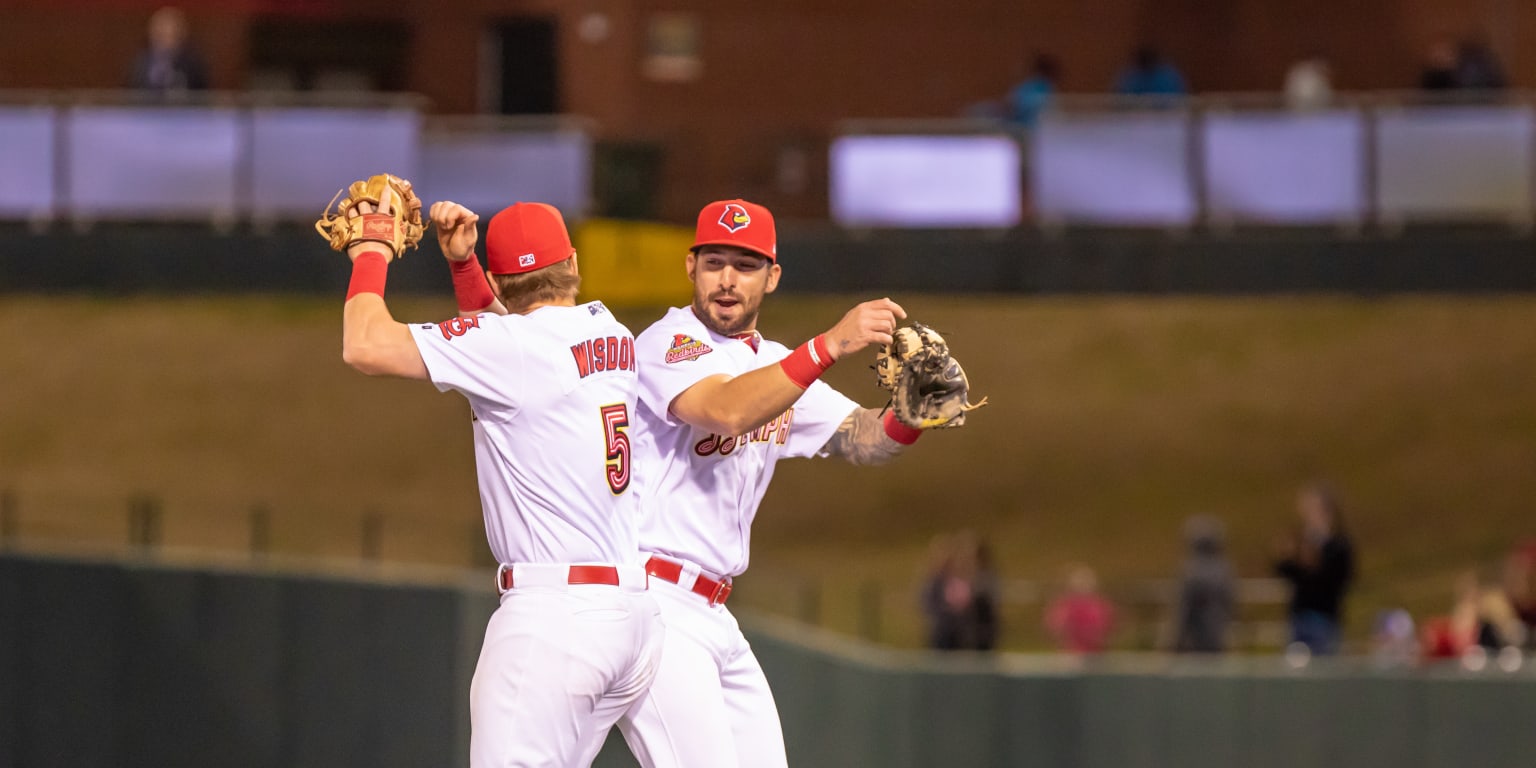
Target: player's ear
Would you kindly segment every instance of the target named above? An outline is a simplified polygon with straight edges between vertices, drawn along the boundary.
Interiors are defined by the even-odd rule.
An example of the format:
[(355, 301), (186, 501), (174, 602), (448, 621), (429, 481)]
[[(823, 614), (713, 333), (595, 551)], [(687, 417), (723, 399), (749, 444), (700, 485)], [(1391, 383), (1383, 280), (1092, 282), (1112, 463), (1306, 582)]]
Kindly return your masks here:
[(686, 273), (691, 282), (696, 282), (695, 277), (695, 272), (697, 255), (696, 251), (690, 250), (685, 257), (685, 267)]
[(577, 252), (573, 251), (569, 259), (569, 269), (573, 275), (579, 276)]
[(766, 285), (766, 293), (770, 293), (774, 292), (779, 282), (781, 274), (781, 267), (775, 262), (768, 268), (768, 277)]

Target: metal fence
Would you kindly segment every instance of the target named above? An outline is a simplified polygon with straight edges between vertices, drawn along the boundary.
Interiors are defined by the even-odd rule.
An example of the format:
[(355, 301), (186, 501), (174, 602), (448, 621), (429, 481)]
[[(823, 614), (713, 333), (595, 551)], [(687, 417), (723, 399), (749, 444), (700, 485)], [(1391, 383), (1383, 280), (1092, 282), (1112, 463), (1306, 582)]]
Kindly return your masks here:
[[(839, 124), (828, 147), (830, 216), (847, 227), (1011, 228), (1027, 222), (1049, 228), (1076, 225), (1219, 229), (1249, 224), (1395, 230), (1414, 222), (1497, 222), (1529, 230), (1536, 221), (1536, 93), (1517, 92), (1430, 99), (1416, 92), (1342, 94), (1326, 104), (1292, 109), (1275, 94), (1217, 94), (1182, 99), (1063, 96), (1030, 128), (983, 120), (862, 120)], [(92, 222), (103, 219), (267, 222), (310, 218), (342, 181), (388, 170), (415, 180), (425, 199), (453, 199), (482, 209), (518, 199), (546, 200), (577, 219), (592, 208), (595, 169), (591, 121), (576, 117), (428, 117), (421, 97), (405, 94), (351, 97), (214, 93), (168, 103), (127, 92), (0, 92), (0, 220)]]
[(497, 209), (511, 200), (536, 199), (553, 204), (578, 219), (592, 207), (590, 123), (576, 117), (427, 117), (423, 98), (403, 94), (342, 99), (213, 92), (193, 100), (154, 100), (123, 92), (0, 92), (0, 218), (44, 224), (63, 219), (82, 225), (99, 220), (187, 220), (225, 225), (240, 221), (260, 223), (313, 219), (342, 183), (385, 171), (412, 179), (425, 200), (452, 199), (480, 209)]
[(1291, 107), (1275, 94), (1219, 94), (1185, 98), (1061, 97), (1030, 127), (983, 121), (857, 121), (840, 125), (831, 148), (831, 208), (836, 221), (851, 227), (1010, 227), (1029, 220), (1046, 227), (1077, 225), (1221, 229), (1240, 225), (1374, 227), (1391, 233), (1412, 222), (1496, 222), (1529, 230), (1536, 213), (1536, 94), (1520, 92), (1430, 98), (1416, 92), (1342, 94), (1326, 104)]
[[(477, 509), (446, 519), (441, 513), (427, 519), (405, 508), (292, 509), (261, 500), (242, 504), (223, 499), (170, 498), (142, 491), (115, 498), (64, 494), (28, 495), (0, 489), (0, 552), (128, 555), (153, 562), (212, 559), (260, 566), (278, 563), (324, 562), (346, 567), (429, 568), (485, 572), (487, 585), (494, 565)], [(920, 610), (921, 578), (874, 578), (854, 573), (806, 573), (758, 565), (741, 578), (732, 605), (789, 618), (875, 643), (920, 648), (925, 642), (924, 618)], [(1168, 647), (1176, 589), (1172, 581), (1153, 579), (1107, 584), (1104, 591), (1118, 610), (1110, 647), (1151, 651)], [(1286, 643), (1285, 590), (1275, 579), (1240, 579), (1238, 591), (1239, 614), (1230, 635), (1233, 650), (1262, 651), (1279, 649)], [(1041, 620), (1056, 587), (1042, 581), (1014, 576), (1000, 581), (996, 594), (1003, 647), (1041, 649), (1055, 647)]]

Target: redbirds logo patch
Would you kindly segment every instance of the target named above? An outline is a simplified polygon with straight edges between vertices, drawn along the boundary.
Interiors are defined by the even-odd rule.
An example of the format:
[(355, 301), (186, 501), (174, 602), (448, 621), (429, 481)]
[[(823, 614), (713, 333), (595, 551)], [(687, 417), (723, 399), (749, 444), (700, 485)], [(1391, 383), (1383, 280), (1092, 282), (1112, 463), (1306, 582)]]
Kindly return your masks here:
[(732, 203), (726, 205), (719, 222), (724, 228), (733, 233), (748, 226), (751, 222), (751, 218), (745, 209), (738, 204)]
[(713, 351), (711, 347), (685, 334), (675, 334), (673, 343), (665, 356), (665, 362), (669, 364), (693, 360)]

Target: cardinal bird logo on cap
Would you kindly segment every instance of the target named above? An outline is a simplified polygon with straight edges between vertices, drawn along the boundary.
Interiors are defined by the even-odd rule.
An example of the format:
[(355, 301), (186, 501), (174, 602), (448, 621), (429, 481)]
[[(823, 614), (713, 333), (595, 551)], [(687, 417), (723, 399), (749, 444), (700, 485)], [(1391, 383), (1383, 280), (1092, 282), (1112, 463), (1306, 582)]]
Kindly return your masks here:
[(751, 218), (745, 209), (740, 204), (727, 204), (718, 222), (729, 231), (733, 233), (748, 226), (751, 222)]

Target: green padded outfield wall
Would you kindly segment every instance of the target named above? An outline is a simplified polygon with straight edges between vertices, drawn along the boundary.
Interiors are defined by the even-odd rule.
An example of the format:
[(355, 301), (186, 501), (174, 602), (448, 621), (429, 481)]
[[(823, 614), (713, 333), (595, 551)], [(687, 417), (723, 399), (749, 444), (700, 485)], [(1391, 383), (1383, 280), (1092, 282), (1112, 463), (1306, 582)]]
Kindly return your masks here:
[[(485, 620), (496, 603), (483, 578), (429, 585), (379, 580), (360, 570), (347, 577), (0, 555), (0, 766), (7, 768), (120, 768), (461, 766), (467, 764), (467, 690)], [(853, 643), (802, 627), (757, 619), (743, 622), (776, 691), (793, 767), (858, 768), (1037, 766), (1056, 768), (1277, 768), (1337, 766), (1399, 768), (1527, 768), (1536, 763), (1536, 670), (1529, 659), (1514, 673), (1492, 664), (1476, 674), (1452, 667), (1387, 671), (1363, 661), (1292, 668), (1279, 658), (1259, 657), (1201, 663), (1156, 656), (1113, 657), (1083, 668), (1060, 656), (938, 657)], [(598, 767), (635, 764), (613, 738)]]
[(776, 691), (792, 765), (900, 768), (910, 766), (1052, 766), (1066, 768), (1289, 768), (1298, 766), (1471, 767), (1536, 766), (1536, 671), (1528, 657), (1516, 672), (1507, 672), (1492, 660), (1477, 674), (1453, 666), (1420, 669), (1380, 668), (1366, 658), (1294, 668), (1277, 656), (1198, 660), (1152, 655), (1105, 658), (1085, 666), (1061, 657), (934, 658), (922, 653), (888, 651), (833, 639), (818, 630), (775, 626), (753, 621), (751, 638)]
[[(780, 290), (798, 293), (860, 292), (874, 289), (905, 292), (1052, 294), (1270, 294), (1507, 293), (1536, 291), (1536, 235), (1501, 227), (1429, 227), (1410, 229), (1401, 236), (1347, 235), (1328, 228), (1263, 229), (1210, 236), (1150, 230), (1069, 230), (1058, 235), (1027, 229), (1007, 232), (882, 230), (851, 232), (828, 226), (798, 226), (787, 222), (780, 230), (779, 254), (786, 273)], [(192, 225), (100, 223), (85, 233), (60, 225), (39, 233), (19, 224), (0, 224), (0, 293), (93, 292), (111, 294), (234, 292), (341, 294), (347, 283), (348, 261), (327, 250), (310, 228), (286, 225), (260, 233), (242, 229), (227, 234)], [(668, 237), (654, 224), (577, 227), (577, 247), (593, 250), (590, 267), (623, 266), (620, 272), (588, 275), (613, 307), (640, 300), (648, 293), (620, 283), (635, 279), (634, 264), (613, 261), (604, 253), (642, 253), (641, 263), (667, 263)], [(428, 237), (418, 252), (390, 267), (390, 292), (445, 295), (450, 288), (434, 238)], [(675, 248), (670, 276), (680, 277), (682, 253)]]

